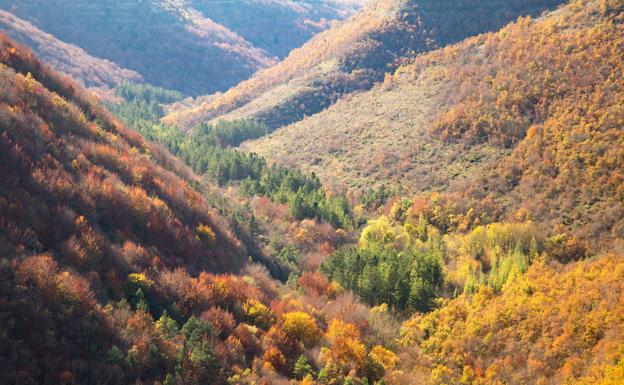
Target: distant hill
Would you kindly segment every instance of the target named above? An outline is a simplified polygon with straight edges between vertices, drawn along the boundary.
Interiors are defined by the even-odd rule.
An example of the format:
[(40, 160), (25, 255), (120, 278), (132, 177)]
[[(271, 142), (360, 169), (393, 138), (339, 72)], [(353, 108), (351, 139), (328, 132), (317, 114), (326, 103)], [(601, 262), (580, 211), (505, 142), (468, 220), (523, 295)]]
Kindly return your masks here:
[(30, 46), (42, 60), (50, 64), (60, 72), (72, 77), (86, 87), (104, 87), (109, 88), (125, 81), (142, 82), (142, 76), (134, 71), (122, 68), (110, 61), (91, 56), (82, 49), (74, 45), (62, 42), (53, 36), (42, 31), (28, 22), (17, 17), (8, 12), (0, 10), (0, 30), (4, 31), (14, 40)]
[(530, 217), (545, 221), (554, 220), (553, 225), (583, 230), (585, 237), (619, 237), (624, 232), (622, 197), (624, 186), (622, 177), (624, 138), (622, 133), (624, 86), (622, 80), (624, 32), (622, 2), (575, 1), (539, 19), (524, 18), (494, 33), (482, 35), (417, 58), (413, 63), (403, 67), (371, 91), (344, 98), (327, 110), (277, 131), (270, 136), (248, 144), (247, 148), (278, 162), (299, 166), (316, 173), (324, 180), (346, 185), (356, 189), (373, 185), (400, 183), (411, 192), (452, 191), (467, 200), (460, 207), (482, 207), (491, 219), (506, 213), (510, 216), (522, 207)]
[(302, 47), (293, 51), (288, 57), (277, 65), (260, 72), (247, 81), (241, 83), (224, 94), (219, 95), (191, 108), (180, 108), (165, 118), (165, 122), (172, 123), (188, 128), (203, 121), (221, 119), (231, 120), (252, 117), (263, 121), (273, 129), (302, 119), (323, 110), (347, 93), (371, 88), (375, 82), (383, 80), (384, 74), (397, 68), (400, 64), (421, 53), (433, 50), (477, 34), (497, 29), (521, 15), (536, 15), (562, 2), (557, 0), (477, 1), (379, 0), (370, 3), (360, 12), (351, 18), (316, 36)]
[(259, 69), (274, 63), (274, 58), (266, 52), (257, 48), (226, 28), (206, 18), (183, 2), (153, 1), (87, 1), (81, 0), (59, 1), (26, 0), (18, 2), (1, 0), (0, 7), (31, 23), (37, 27), (63, 41), (80, 47), (91, 55), (112, 61), (120, 66), (140, 73), (146, 82), (190, 94), (201, 94), (225, 89), (248, 77)]
[(208, 18), (230, 29), (256, 46), (280, 58), (286, 57), (292, 49), (299, 47), (316, 34), (330, 27), (332, 22), (336, 20), (341, 20), (350, 16), (360, 9), (367, 0), (259, 0), (218, 1), (208, 0), (191, 0), (190, 4)]
[[(343, 18), (355, 11), (357, 3), (347, 3), (336, 1), (323, 2), (321, 7), (285, 0), (243, 1), (223, 2), (180, 0), (136, 1), (34, 0), (19, 1), (0, 0), (0, 7), (60, 40), (84, 49), (91, 56), (108, 60), (119, 66), (139, 73), (147, 83), (180, 91), (187, 95), (200, 95), (225, 90), (250, 76), (258, 70), (276, 63), (276, 56), (285, 54), (319, 31), (329, 26), (331, 20)], [(16, 26), (6, 22), (2, 28), (20, 41), (36, 49), (42, 45), (12, 30), (22, 28), (16, 20)], [(233, 29), (220, 24), (226, 21)], [(255, 43), (245, 39), (248, 35)]]

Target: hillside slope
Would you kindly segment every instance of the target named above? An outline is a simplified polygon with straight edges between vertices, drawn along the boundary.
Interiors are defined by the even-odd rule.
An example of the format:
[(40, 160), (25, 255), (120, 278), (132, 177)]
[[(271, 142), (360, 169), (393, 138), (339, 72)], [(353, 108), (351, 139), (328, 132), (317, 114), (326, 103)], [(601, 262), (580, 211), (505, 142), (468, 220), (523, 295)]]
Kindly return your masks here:
[[(166, 144), (206, 177), (201, 180), (165, 151), (111, 118), (93, 96), (41, 63), (31, 52), (0, 34), (0, 384), (325, 385), (620, 385), (624, 376), (624, 272), (623, 243), (623, 61), (624, 4), (619, 0), (574, 0), (567, 6), (538, 20), (522, 19), (502, 30), (418, 58), (372, 91), (340, 100), (335, 109), (356, 102), (357, 113), (382, 134), (376, 135), (359, 121), (322, 152), (350, 151), (351, 136), (383, 142), (388, 154), (404, 149), (392, 145), (393, 130), (383, 130), (386, 122), (397, 122), (393, 129), (418, 142), (433, 171), (423, 172), (422, 185), (406, 180), (417, 196), (392, 198), (362, 229), (334, 228), (322, 219), (351, 216), (348, 200), (322, 185), (317, 177), (281, 167), (268, 167), (264, 159), (228, 148), (250, 133), (266, 132), (266, 126), (254, 121), (195, 127), (192, 136), (152, 121), (162, 116), (161, 103), (180, 99), (180, 94), (146, 85), (123, 84), (114, 91), (121, 101), (111, 108), (139, 131)], [(248, 218), (251, 237), (263, 238), (276, 257), (294, 268), (286, 284), (273, 281), (264, 267), (248, 262), (239, 231)], [(374, 169), (363, 183), (401, 177), (384, 171), (396, 167), (391, 156), (387, 165)], [(615, 238), (615, 254), (596, 252), (603, 237)], [(382, 205), (388, 195), (370, 190), (370, 198), (359, 201)], [(302, 131), (298, 148), (326, 137), (309, 138), (310, 131)], [(427, 116), (414, 132), (404, 129), (405, 122)], [(455, 166), (456, 179), (444, 174), (444, 162)], [(228, 190), (209, 184), (212, 172)], [(569, 229), (585, 237), (582, 241), (566, 233)], [(350, 158), (365, 158), (366, 147)], [(335, 248), (359, 237), (356, 244)], [(439, 188), (443, 193), (420, 193)], [(360, 205), (352, 213), (365, 213)]]
[(399, 0), (379, 0), (366, 5), (363, 10), (351, 18), (316, 36), (301, 48), (295, 50), (283, 61), (277, 65), (259, 73), (249, 80), (241, 83), (227, 92), (190, 109), (181, 109), (165, 118), (165, 122), (188, 128), (203, 121), (223, 118), (229, 120), (253, 117), (262, 120), (272, 129), (301, 119), (305, 116), (316, 113), (332, 104), (344, 94), (372, 87), (373, 83), (382, 80), (386, 72), (394, 69), (403, 61), (423, 52), (429, 51), (480, 33), (497, 29), (521, 15), (537, 14), (560, 3), (556, 0), (486, 1), (468, 1), (459, 6), (455, 1)]
[(0, 8), (10, 12), (63, 41), (78, 46), (93, 56), (109, 60), (120, 66), (137, 72), (149, 83), (193, 95), (208, 93), (225, 89), (245, 79), (258, 70), (274, 63), (274, 56), (256, 47), (233, 32), (205, 17), (182, 1), (86, 1), (82, 0), (56, 1), (27, 0), (18, 2), (1, 0)]
[(105, 358), (111, 344), (137, 346), (139, 335), (130, 338), (112, 324), (131, 314), (114, 321), (104, 304), (125, 298), (136, 307), (143, 300), (156, 315), (166, 309), (180, 311), (164, 294), (154, 294), (143, 272), (153, 272), (182, 267), (192, 273), (239, 270), (247, 261), (247, 254), (228, 226), (207, 203), (206, 198), (191, 187), (199, 179), (171, 155), (122, 125), (76, 84), (52, 71), (33, 56), (31, 52), (0, 35), (0, 206), (0, 274), (2, 281), (0, 308), (0, 360), (4, 369), (0, 377), (1, 383), (67, 383), (67, 370), (80, 383), (119, 383), (120, 374), (139, 377), (147, 373), (121, 374), (115, 363)]
[(322, 179), (355, 187), (386, 183), (402, 183), (407, 190), (416, 193), (439, 190), (458, 192), (471, 202), (497, 202), (486, 211), (495, 218), (502, 213), (512, 213), (523, 207), (536, 218), (553, 220), (565, 227), (591, 229), (593, 235), (620, 236), (622, 231), (622, 183), (623, 115), (622, 50), (624, 46), (623, 7), (620, 1), (576, 1), (542, 18), (521, 20), (502, 29), (418, 58), (371, 91), (346, 98), (327, 110), (276, 132), (269, 137), (248, 144), (247, 148), (278, 162), (299, 166), (317, 173)]
[(53, 66), (56, 70), (71, 77), (87, 87), (112, 87), (125, 81), (142, 82), (142, 77), (137, 72), (122, 68), (109, 61), (91, 56), (80, 48), (63, 42), (37, 28), (28, 22), (17, 17), (6, 11), (0, 10), (0, 29), (10, 36), (13, 40), (31, 47), (41, 59)]
[[(72, 82), (55, 74), (21, 47), (17, 47), (3, 36), (1, 41), (2, 83), (2, 197), (2, 253), (5, 257), (36, 252), (47, 252), (66, 260), (68, 264), (81, 264), (90, 253), (98, 254), (102, 260), (113, 259), (125, 244), (149, 248), (149, 254), (158, 255), (160, 262), (169, 265), (183, 264), (206, 269), (226, 270), (237, 267), (243, 252), (220, 219), (211, 213), (203, 197), (189, 186), (196, 178), (175, 159), (110, 117), (106, 110)], [(201, 226), (211, 227), (213, 245), (209, 247), (196, 235)], [(92, 258), (87, 258), (89, 264), (96, 263)]]

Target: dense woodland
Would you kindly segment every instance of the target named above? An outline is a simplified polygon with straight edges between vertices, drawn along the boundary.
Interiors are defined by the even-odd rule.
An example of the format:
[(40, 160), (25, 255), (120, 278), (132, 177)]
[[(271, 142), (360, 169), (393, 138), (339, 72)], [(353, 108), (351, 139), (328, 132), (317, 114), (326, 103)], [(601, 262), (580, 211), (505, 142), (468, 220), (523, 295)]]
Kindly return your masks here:
[[(426, 84), (432, 93), (453, 89), (444, 105), (428, 118), (419, 135), (433, 137), (431, 148), (457, 152), (457, 159), (469, 158), (475, 149), (492, 148), (499, 155), (456, 182), (418, 190), (405, 183), (367, 183), (354, 189), (337, 187), (296, 164), (283, 165), (237, 148), (273, 129), (264, 121), (251, 118), (207, 121), (183, 129), (161, 120), (172, 103), (183, 103), (184, 93), (146, 84), (120, 82), (103, 102), (35, 57), (31, 51), (0, 34), (0, 384), (18, 384), (429, 385), (620, 385), (624, 379), (624, 269), (622, 231), (622, 70), (624, 6), (619, 0), (572, 1), (557, 11), (538, 18), (521, 18), (497, 32), (481, 35), (409, 60), (371, 91), (337, 103), (338, 110), (378, 95), (384, 103), (402, 92), (407, 101)], [(433, 3), (421, 2), (421, 12), (440, 12)], [(512, 11), (535, 2), (505, 2)], [(386, 114), (397, 114), (389, 101)]]

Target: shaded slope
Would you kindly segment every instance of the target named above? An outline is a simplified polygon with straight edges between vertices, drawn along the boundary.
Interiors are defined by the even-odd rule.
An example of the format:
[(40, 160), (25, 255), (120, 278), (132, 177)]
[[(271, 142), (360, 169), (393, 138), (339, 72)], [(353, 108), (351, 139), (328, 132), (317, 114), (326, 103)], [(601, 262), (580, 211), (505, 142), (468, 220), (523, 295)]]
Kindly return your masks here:
[(142, 78), (137, 72), (122, 68), (109, 61), (93, 57), (80, 48), (63, 42), (40, 30), (28, 22), (20, 19), (8, 12), (0, 10), (0, 29), (17, 42), (30, 46), (42, 60), (50, 64), (58, 71), (72, 77), (86, 87), (112, 87), (124, 81), (141, 82)]
[(318, 35), (300, 49), (295, 50), (281, 63), (258, 74), (228, 91), (194, 108), (183, 109), (166, 117), (165, 121), (188, 128), (202, 121), (222, 118), (230, 120), (245, 117), (253, 117), (263, 120), (272, 128), (279, 127), (320, 111), (333, 103), (343, 94), (372, 87), (373, 83), (382, 80), (386, 72), (394, 69), (403, 61), (413, 57), (419, 53), (429, 51), (479, 33), (499, 28), (520, 15), (538, 13), (562, 1), (469, 1), (459, 5), (452, 1), (437, 2), (412, 0), (408, 1), (380, 0), (367, 5), (362, 11), (346, 21)]
[(225, 89), (248, 77), (259, 69), (274, 63), (272, 56), (254, 46), (236, 34), (203, 16), (184, 2), (154, 1), (86, 1), (82, 0), (60, 1), (29, 0), (17, 2), (0, 0), (0, 7), (31, 23), (46, 32), (65, 42), (79, 46), (91, 55), (110, 60), (121, 66), (139, 72), (148, 83), (181, 91), (187, 94), (203, 94)]
[[(553, 220), (565, 227), (592, 229), (593, 235), (621, 236), (622, 146), (622, 102), (624, 95), (622, 80), (623, 17), (621, 4), (616, 1), (602, 2), (575, 2), (547, 16), (534, 20), (524, 19), (495, 33), (478, 37), (419, 58), (372, 91), (343, 100), (328, 110), (278, 131), (270, 137), (251, 143), (246, 147), (276, 161), (299, 165), (315, 172), (324, 179), (342, 182), (354, 187), (379, 183), (402, 183), (409, 191), (418, 192), (450, 188), (461, 192), (469, 202), (496, 201), (499, 209), (489, 208), (490, 213), (513, 212), (523, 207), (536, 218)], [(483, 175), (472, 182), (474, 175)]]

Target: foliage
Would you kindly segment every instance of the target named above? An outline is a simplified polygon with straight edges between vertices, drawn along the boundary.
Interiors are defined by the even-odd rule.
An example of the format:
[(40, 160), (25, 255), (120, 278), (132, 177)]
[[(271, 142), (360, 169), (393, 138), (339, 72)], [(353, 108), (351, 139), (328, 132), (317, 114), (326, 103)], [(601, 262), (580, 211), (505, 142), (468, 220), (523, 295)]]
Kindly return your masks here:
[(244, 303), (242, 307), (246, 317), (250, 323), (259, 327), (266, 330), (273, 324), (273, 317), (270, 310), (267, 306), (255, 299), (251, 299)]
[[(237, 269), (245, 263), (244, 253), (223, 220), (210, 210), (205, 198), (191, 187), (194, 176), (170, 155), (119, 123), (80, 87), (43, 66), (30, 52), (2, 37), (0, 55), (0, 121), (0, 174), (3, 182), (0, 191), (0, 237), (2, 281), (1, 319), (3, 383), (23, 382), (88, 383), (129, 383), (162, 380), (166, 374), (203, 378), (207, 373), (219, 383), (222, 362), (205, 336), (195, 338), (187, 326), (190, 304), (165, 291), (162, 272), (184, 265), (191, 271)], [(235, 292), (233, 283), (223, 296), (210, 295), (211, 301), (226, 303)], [(181, 275), (174, 285), (178, 289), (191, 283), (189, 276)], [(197, 368), (183, 374), (173, 372), (188, 364)], [(181, 343), (187, 339), (205, 341), (194, 345)], [(196, 282), (206, 299), (208, 287)]]
[(380, 345), (377, 345), (372, 348), (370, 354), (369, 352), (369, 357), (383, 366), (385, 370), (391, 369), (395, 367), (398, 362), (398, 359), (394, 353), (390, 350)]
[(339, 319), (333, 319), (330, 323), (326, 334), (329, 344), (329, 349), (327, 352), (327, 364), (334, 363), (341, 367), (356, 368), (363, 365), (366, 353), (366, 347), (360, 341), (360, 333), (356, 325), (345, 322)]
[(320, 338), (322, 333), (314, 319), (307, 313), (300, 311), (285, 313), (282, 317), (280, 325), (287, 337), (300, 342), (307, 346), (310, 346), (316, 343)]
[(302, 354), (295, 363), (293, 370), (293, 375), (296, 379), (300, 379), (302, 380), (313, 373), (313, 370), (311, 366), (307, 361), (306, 357)]
[(557, 228), (557, 233), (568, 233), (579, 238), (618, 238), (622, 208), (619, 200), (622, 180), (618, 171), (621, 167), (621, 146), (612, 143), (621, 143), (621, 109), (624, 88), (619, 74), (622, 66), (620, 51), (624, 34), (621, 20), (622, 6), (620, 1), (583, 2), (573, 1), (560, 11), (536, 20), (525, 18), (504, 28), (498, 33), (482, 36), (417, 61), (403, 72), (415, 77), (426, 66), (444, 65), (445, 76), (452, 80), (448, 85), (460, 91), (452, 97), (452, 107), (438, 116), (430, 130), (446, 138), (447, 143), (460, 142), (467, 146), (477, 146), (483, 142), (513, 149), (508, 156), (464, 187), (462, 197), (454, 197), (465, 207), (474, 207), (479, 215), (478, 202), (490, 202), (498, 205), (498, 215), (510, 217), (523, 210), (530, 219)]
[(572, 1), (558, 11), (535, 18), (524, 17), (496, 32), (480, 35), (420, 56), (401, 66), (392, 76), (393, 86), (390, 90), (378, 85), (370, 91), (343, 98), (330, 108), (279, 131), (246, 147), (271, 161), (297, 165), (316, 173), (322, 181), (343, 184), (354, 190), (365, 190), (373, 186), (402, 184), (406, 191), (427, 197), (431, 192), (441, 192), (440, 204), (456, 218), (471, 215), (470, 225), (512, 220), (521, 211), (535, 222), (544, 222), (556, 233), (566, 233), (583, 241), (599, 237), (608, 241), (622, 236), (622, 132), (621, 108), (623, 95), (621, 49), (622, 44), (621, 1)]
[[(539, 263), (533, 264), (525, 275), (516, 277), (503, 288), (501, 295), (495, 295), (491, 289), (482, 285), (474, 296), (462, 295), (429, 314), (416, 316), (403, 324), (400, 342), (407, 347), (418, 347), (418, 356), (411, 366), (415, 375), (430, 377), (433, 383), (462, 383), (462, 378), (473, 384), (497, 383), (503, 381), (518, 383), (525, 381), (533, 383), (598, 383), (604, 378), (605, 384), (618, 373), (618, 351), (623, 337), (621, 304), (616, 297), (620, 295), (624, 270), (621, 257), (605, 256), (595, 260), (580, 262), (567, 267)], [(591, 360), (582, 359), (591, 356)]]

